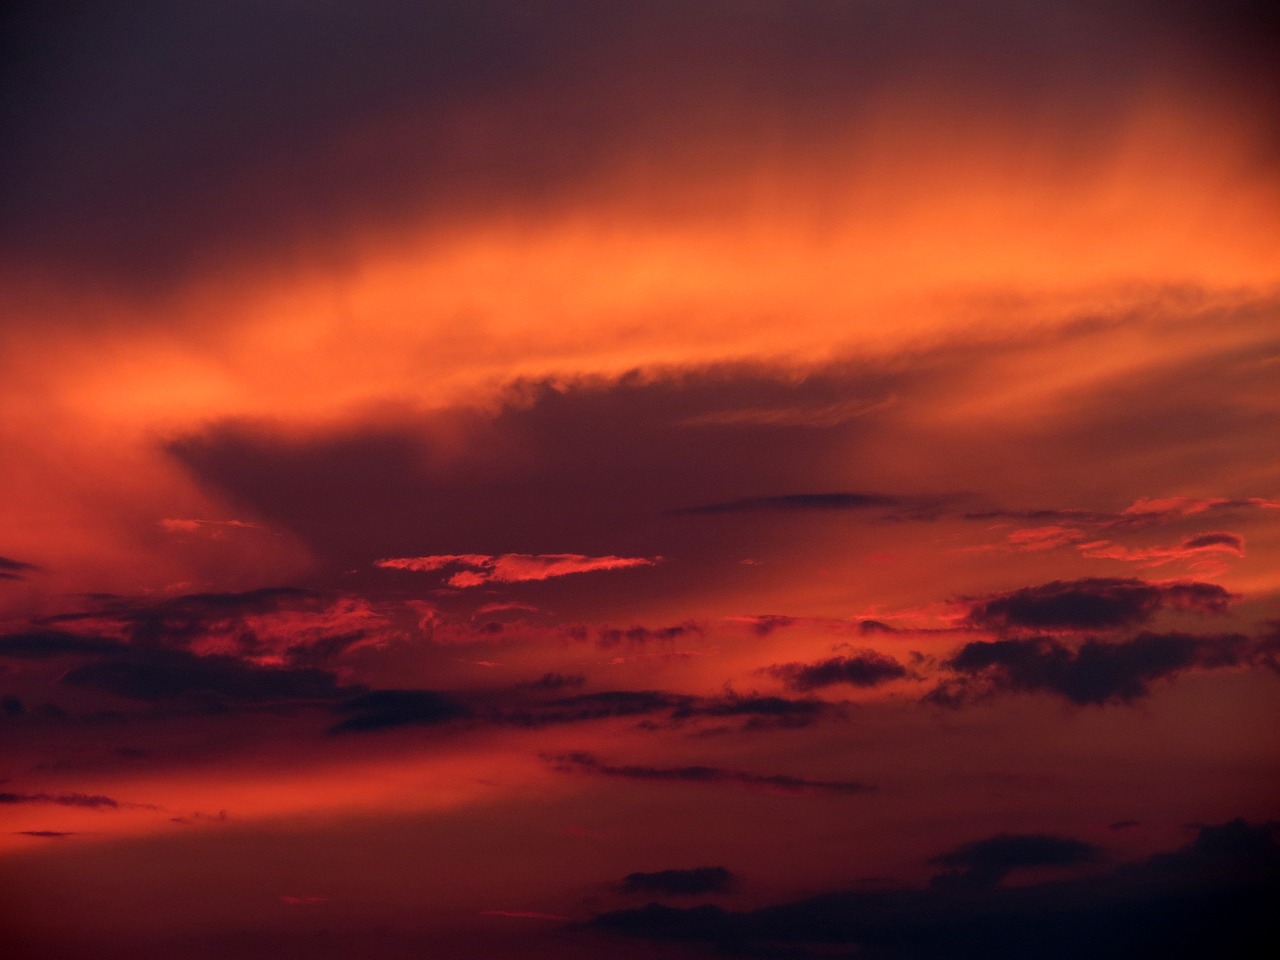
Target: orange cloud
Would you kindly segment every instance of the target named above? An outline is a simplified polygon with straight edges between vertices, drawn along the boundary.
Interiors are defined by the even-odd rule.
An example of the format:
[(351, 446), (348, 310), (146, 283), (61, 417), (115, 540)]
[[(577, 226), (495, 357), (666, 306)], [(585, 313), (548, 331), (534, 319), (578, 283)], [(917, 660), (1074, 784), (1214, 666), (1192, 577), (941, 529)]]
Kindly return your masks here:
[(537, 581), (573, 574), (654, 565), (660, 558), (604, 556), (592, 557), (579, 554), (505, 554), (499, 555), (459, 554), (383, 559), (374, 564), (380, 568), (428, 572), (454, 567), (467, 568), (451, 575), (447, 581), (450, 586), (464, 588), (492, 582), (512, 582)]

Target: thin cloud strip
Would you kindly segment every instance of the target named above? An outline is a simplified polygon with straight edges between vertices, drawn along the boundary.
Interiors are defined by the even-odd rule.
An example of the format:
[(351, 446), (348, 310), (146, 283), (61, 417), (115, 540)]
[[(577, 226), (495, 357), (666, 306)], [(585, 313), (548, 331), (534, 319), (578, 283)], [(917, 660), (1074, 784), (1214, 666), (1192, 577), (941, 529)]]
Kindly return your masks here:
[(443, 570), (453, 567), (463, 568), (449, 577), (447, 582), (451, 587), (464, 588), (492, 582), (506, 583), (536, 581), (573, 574), (651, 566), (659, 562), (661, 558), (605, 556), (593, 557), (580, 554), (522, 554), (510, 553), (501, 555), (471, 554), (432, 555), (417, 557), (390, 558), (377, 561), (375, 565), (380, 568), (424, 572)]

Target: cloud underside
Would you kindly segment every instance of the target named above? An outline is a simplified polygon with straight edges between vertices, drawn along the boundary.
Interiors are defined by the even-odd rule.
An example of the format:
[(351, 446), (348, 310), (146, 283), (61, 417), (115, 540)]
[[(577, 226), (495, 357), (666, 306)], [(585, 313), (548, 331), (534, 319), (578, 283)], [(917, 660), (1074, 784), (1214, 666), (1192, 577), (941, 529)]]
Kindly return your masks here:
[(813, 958), (836, 955), (899, 960), (1077, 960), (1084, 956), (1120, 960), (1135, 957), (1167, 957), (1185, 960), (1207, 956), (1246, 957), (1269, 940), (1274, 898), (1280, 890), (1280, 853), (1273, 825), (1253, 825), (1239, 820), (1200, 828), (1197, 839), (1177, 851), (1076, 879), (1005, 888), (983, 872), (1023, 866), (1071, 868), (1091, 863), (1096, 852), (1085, 843), (1054, 837), (993, 838), (938, 858), (979, 874), (973, 882), (940, 882), (930, 888), (831, 893), (742, 913), (707, 905), (681, 909), (652, 903), (645, 908), (604, 913), (592, 925), (620, 934), (662, 941), (701, 942), (731, 956)]
[(1007, 639), (969, 643), (943, 664), (958, 677), (943, 682), (926, 696), (927, 701), (955, 705), (1001, 693), (1018, 692), (1051, 694), (1083, 706), (1131, 702), (1148, 695), (1153, 681), (1171, 678), (1191, 669), (1216, 669), (1244, 666), (1276, 667), (1276, 650), (1268, 640), (1251, 640), (1240, 634), (1200, 636), (1177, 633), (1142, 633), (1129, 640), (1118, 642), (1085, 641), (1074, 647), (1052, 638)]
[(1090, 631), (1125, 628), (1147, 623), (1162, 609), (1187, 610), (1205, 615), (1226, 613), (1230, 602), (1236, 598), (1221, 586), (1197, 581), (1151, 582), (1137, 579), (1105, 578), (1086, 578), (1072, 581), (1057, 581), (979, 598), (965, 598), (971, 603), (965, 622), (970, 626), (987, 630)]

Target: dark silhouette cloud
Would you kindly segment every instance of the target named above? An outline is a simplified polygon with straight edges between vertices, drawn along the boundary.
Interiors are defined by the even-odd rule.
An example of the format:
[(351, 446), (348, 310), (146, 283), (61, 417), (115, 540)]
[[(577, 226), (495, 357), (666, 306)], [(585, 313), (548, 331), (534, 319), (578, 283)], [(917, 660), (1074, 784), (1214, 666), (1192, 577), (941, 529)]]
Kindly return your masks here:
[(1197, 581), (1150, 582), (1138, 579), (1106, 578), (1085, 578), (1080, 580), (1058, 581), (987, 596), (962, 598), (970, 605), (966, 623), (971, 627), (990, 630), (1085, 631), (1125, 628), (1148, 622), (1162, 608), (1173, 608), (1207, 614), (1224, 614), (1233, 596), (1221, 586)]
[(622, 889), (624, 893), (651, 894), (673, 896), (690, 896), (711, 893), (721, 893), (729, 891), (737, 881), (735, 875), (724, 866), (713, 866), (688, 869), (670, 869), (653, 872), (634, 872), (623, 878)]
[(600, 647), (609, 648), (625, 644), (641, 645), (656, 641), (671, 641), (692, 636), (703, 636), (707, 632), (704, 624), (693, 620), (664, 627), (650, 628), (639, 625), (627, 628), (602, 627), (597, 630), (597, 642)]
[(22, 659), (40, 659), (74, 655), (110, 654), (122, 651), (126, 648), (120, 641), (107, 637), (77, 634), (56, 630), (32, 630), (0, 635), (0, 657), (10, 657)]
[(310, 668), (295, 669), (252, 665), (235, 657), (219, 655), (199, 656), (180, 650), (139, 648), (130, 650), (117, 656), (73, 669), (64, 676), (62, 682), (74, 686), (101, 691), (136, 700), (154, 702), (178, 698), (209, 697), (213, 706), (223, 702), (257, 703), (298, 700), (333, 700), (351, 692), (340, 686), (332, 672)]
[(32, 564), (2, 556), (0, 556), (0, 580), (23, 580), (28, 573), (38, 570), (39, 568)]
[(29, 831), (15, 831), (16, 835), (36, 837), (39, 838), (56, 839), (68, 837), (77, 835), (73, 832), (48, 830), (33, 830)]
[(988, 887), (998, 883), (1016, 869), (1039, 867), (1071, 867), (1095, 861), (1100, 851), (1092, 845), (1074, 839), (1040, 834), (1004, 834), (969, 843), (931, 859), (930, 863), (955, 869), (934, 878), (932, 885), (936, 887)]
[(378, 690), (360, 694), (337, 705), (334, 709), (350, 715), (329, 729), (330, 733), (366, 732), (404, 726), (435, 725), (466, 717), (470, 712), (466, 706), (447, 695), (433, 691), (403, 689), (399, 690)]
[[(885, 960), (1076, 960), (1085, 956), (1110, 960), (1151, 957), (1193, 960), (1207, 956), (1241, 958), (1256, 956), (1260, 945), (1273, 942), (1274, 897), (1280, 892), (1280, 852), (1274, 824), (1255, 825), (1238, 820), (1223, 825), (1201, 827), (1195, 840), (1179, 850), (1075, 879), (1023, 886), (941, 884), (927, 889), (900, 888), (832, 893), (745, 912), (732, 912), (710, 904), (684, 909), (656, 904), (598, 915), (591, 924), (597, 928), (660, 941), (703, 942), (733, 956), (808, 958), (843, 955)], [(1092, 849), (1040, 844), (1031, 843), (1003, 858), (1066, 866), (1082, 863)], [(952, 852), (972, 860), (999, 856), (972, 850)]]
[(99, 795), (89, 795), (76, 793), (55, 795), (46, 793), (26, 794), (6, 792), (0, 794), (0, 804), (46, 804), (97, 809), (116, 809), (123, 805), (120, 802), (110, 797)]
[(574, 752), (545, 756), (559, 771), (568, 773), (583, 772), (612, 777), (655, 782), (678, 782), (702, 784), (735, 784), (800, 793), (858, 794), (874, 790), (873, 786), (862, 782), (822, 780), (778, 774), (768, 775), (701, 765), (670, 767), (639, 765), (615, 765), (606, 763), (589, 753)]
[(907, 669), (894, 658), (868, 649), (849, 656), (834, 657), (815, 663), (792, 663), (773, 665), (765, 671), (784, 682), (789, 688), (799, 691), (807, 691), (839, 684), (846, 684), (862, 688), (873, 687), (909, 676)]
[(1090, 639), (1074, 647), (1052, 638), (1010, 639), (972, 642), (964, 646), (943, 665), (961, 676), (960, 681), (944, 683), (926, 696), (927, 701), (943, 704), (957, 704), (976, 697), (1011, 691), (1052, 693), (1077, 704), (1127, 703), (1148, 695), (1150, 683), (1196, 667), (1210, 669), (1252, 663), (1256, 658), (1256, 646), (1242, 635), (1197, 636), (1178, 633), (1142, 633), (1130, 640), (1111, 643)]

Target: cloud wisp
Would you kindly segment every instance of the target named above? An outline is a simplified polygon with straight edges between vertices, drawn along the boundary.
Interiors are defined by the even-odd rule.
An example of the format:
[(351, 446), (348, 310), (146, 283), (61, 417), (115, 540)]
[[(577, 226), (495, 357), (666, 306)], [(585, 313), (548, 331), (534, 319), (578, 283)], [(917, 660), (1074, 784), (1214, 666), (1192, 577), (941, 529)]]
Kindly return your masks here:
[(377, 561), (375, 565), (382, 569), (427, 572), (456, 569), (445, 581), (451, 587), (464, 588), (493, 583), (511, 583), (535, 581), (576, 574), (652, 566), (662, 558), (603, 556), (594, 557), (577, 554), (510, 554), (497, 555), (475, 554), (458, 554), (392, 558)]

